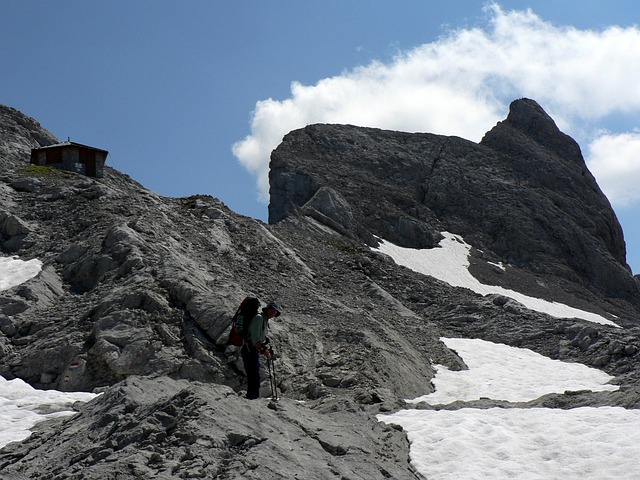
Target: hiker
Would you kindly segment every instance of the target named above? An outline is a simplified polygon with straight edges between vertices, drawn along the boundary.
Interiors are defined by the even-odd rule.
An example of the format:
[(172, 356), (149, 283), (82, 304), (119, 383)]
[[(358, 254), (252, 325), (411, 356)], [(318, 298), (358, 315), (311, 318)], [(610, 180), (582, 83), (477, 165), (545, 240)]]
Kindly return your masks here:
[(263, 308), (261, 313), (256, 314), (250, 322), (246, 338), (242, 347), (241, 352), (248, 383), (246, 398), (251, 400), (259, 398), (260, 376), (259, 374), (260, 364), (259, 354), (263, 354), (266, 358), (270, 360), (273, 353), (271, 348), (267, 346), (268, 341), (267, 336), (269, 319), (277, 317), (281, 314), (281, 308), (277, 302), (273, 301)]

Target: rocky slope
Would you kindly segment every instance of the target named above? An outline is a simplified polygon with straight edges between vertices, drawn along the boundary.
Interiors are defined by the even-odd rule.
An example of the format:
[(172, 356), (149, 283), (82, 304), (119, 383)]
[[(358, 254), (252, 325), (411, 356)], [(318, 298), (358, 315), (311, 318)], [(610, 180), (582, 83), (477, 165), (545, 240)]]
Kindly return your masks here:
[[(270, 225), (235, 214), (216, 198), (200, 195), (180, 199), (161, 197), (109, 167), (101, 180), (27, 164), (29, 148), (57, 141), (35, 121), (10, 108), (0, 106), (0, 249), (3, 254), (43, 260), (41, 275), (0, 295), (0, 375), (21, 378), (41, 389), (104, 391), (98, 399), (79, 407), (78, 417), (42, 424), (31, 438), (0, 451), (0, 469), (7, 478), (105, 479), (144, 478), (419, 478), (408, 464), (408, 444), (402, 432), (374, 420), (377, 413), (405, 407), (403, 399), (428, 393), (435, 363), (465, 369), (462, 360), (439, 341), (440, 336), (476, 337), (528, 348), (553, 358), (580, 362), (606, 370), (624, 387), (619, 392), (562, 396), (556, 403), (638, 406), (639, 288), (626, 265), (622, 232), (609, 205), (584, 164), (577, 144), (560, 132), (536, 103), (525, 99), (514, 103), (508, 118), (490, 131), (480, 145), (457, 138), (331, 125), (315, 125), (290, 133), (272, 155)], [(444, 229), (462, 235), (474, 247), (472, 272), (484, 280), (608, 315), (615, 314), (621, 329), (574, 319), (560, 320), (527, 310), (507, 298), (483, 297), (402, 268), (370, 248), (381, 238), (414, 247), (435, 247)], [(275, 363), (281, 399), (250, 402), (239, 396), (245, 382), (235, 348), (225, 346), (226, 330), (238, 302), (247, 294), (280, 301), (286, 312), (272, 324), (270, 337), (279, 357)], [(487, 262), (508, 262), (507, 272), (500, 273)], [(266, 381), (262, 395), (271, 393)]]

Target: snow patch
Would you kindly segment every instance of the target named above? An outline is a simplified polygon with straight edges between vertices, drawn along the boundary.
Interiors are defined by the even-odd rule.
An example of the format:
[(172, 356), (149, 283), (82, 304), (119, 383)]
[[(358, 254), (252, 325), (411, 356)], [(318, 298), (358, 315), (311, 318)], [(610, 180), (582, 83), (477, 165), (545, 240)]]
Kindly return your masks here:
[[(68, 416), (76, 413), (72, 407), (75, 402), (86, 402), (99, 395), (85, 392), (61, 392), (53, 390), (37, 390), (20, 379), (7, 380), (0, 376), (0, 449), (11, 442), (22, 441), (31, 435), (31, 430), (37, 423), (50, 418), (60, 416)], [(41, 271), (42, 261), (35, 259), (24, 262), (17, 257), (0, 257), (0, 291), (8, 289), (21, 284), (34, 277)]]
[(8, 381), (0, 376), (0, 448), (12, 442), (24, 440), (31, 435), (31, 429), (38, 423), (49, 418), (72, 415), (76, 413), (72, 409), (74, 402), (86, 402), (99, 395), (85, 392), (62, 392), (51, 390), (37, 390), (18, 378)]
[(379, 415), (378, 420), (402, 426), (410, 442), (410, 457), (412, 465), (429, 480), (458, 480), (463, 479), (484, 480), (507, 479), (532, 480), (567, 479), (594, 480), (610, 479), (625, 480), (638, 480), (640, 473), (640, 410), (628, 410), (618, 407), (583, 407), (569, 410), (541, 408), (525, 409), (470, 409), (430, 411), (405, 410), (392, 415)]
[(407, 401), (411, 403), (448, 404), (458, 400), (467, 401), (485, 398), (515, 402), (524, 402), (533, 400), (547, 394), (581, 390), (602, 391), (618, 390), (618, 386), (606, 383), (615, 378), (601, 371), (578, 363), (569, 363), (551, 359), (528, 349), (518, 348), (477, 339), (449, 338), (442, 338), (443, 343), (456, 352), (468, 366), (468, 370), (452, 371), (443, 366), (436, 365), (436, 375), (432, 381), (435, 387), (435, 392)]
[(484, 285), (472, 276), (468, 269), (470, 264), (468, 258), (471, 246), (465, 243), (459, 236), (446, 232), (441, 232), (444, 238), (439, 244), (440, 248), (424, 249), (412, 249), (398, 246), (386, 241), (381, 241), (377, 251), (390, 256), (399, 265), (404, 266), (416, 272), (436, 278), (453, 286), (467, 288), (481, 295), (499, 294), (514, 299), (532, 310), (544, 313), (557, 318), (579, 318), (596, 323), (620, 327), (616, 323), (597, 314), (578, 309), (562, 304), (528, 296), (521, 293), (498, 286)]
[(21, 260), (16, 256), (12, 257), (0, 257), (0, 291), (9, 289), (23, 283), (39, 274), (42, 268), (42, 263), (39, 259), (34, 259), (26, 261)]
[[(429, 480), (457, 480), (462, 479), (485, 480), (514, 478), (528, 480), (568, 479), (597, 480), (608, 478), (638, 480), (640, 451), (640, 410), (628, 410), (617, 407), (582, 407), (569, 410), (542, 408), (494, 408), (486, 409), (464, 408), (457, 410), (403, 410), (393, 414), (376, 416), (380, 421), (401, 426), (408, 434), (411, 464)], [(551, 360), (531, 351), (476, 339), (442, 338), (443, 342), (458, 353), (469, 367), (468, 371), (453, 372), (439, 368), (434, 381), (436, 392), (413, 401), (425, 400), (430, 403), (447, 403), (484, 397), (522, 402), (549, 393), (575, 389), (612, 390), (618, 387), (605, 384), (611, 377), (603, 372), (581, 365)]]

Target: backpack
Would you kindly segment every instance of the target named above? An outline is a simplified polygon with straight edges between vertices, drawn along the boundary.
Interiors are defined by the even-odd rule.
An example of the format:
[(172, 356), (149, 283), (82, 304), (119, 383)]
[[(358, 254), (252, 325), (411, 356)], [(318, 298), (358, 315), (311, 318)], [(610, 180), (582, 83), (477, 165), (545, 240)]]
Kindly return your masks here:
[(248, 330), (252, 319), (257, 315), (260, 304), (259, 300), (254, 297), (245, 297), (232, 319), (231, 330), (229, 336), (228, 344), (235, 346), (242, 346), (248, 334)]

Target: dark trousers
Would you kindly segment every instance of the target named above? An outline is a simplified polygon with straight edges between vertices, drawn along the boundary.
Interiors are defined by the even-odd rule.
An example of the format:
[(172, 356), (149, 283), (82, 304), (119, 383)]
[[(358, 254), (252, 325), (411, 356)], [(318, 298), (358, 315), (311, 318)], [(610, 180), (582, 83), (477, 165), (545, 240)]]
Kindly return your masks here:
[(246, 398), (249, 399), (255, 399), (259, 398), (260, 376), (259, 372), (260, 368), (259, 353), (254, 346), (247, 346), (246, 344), (242, 347), (241, 352), (248, 383)]

